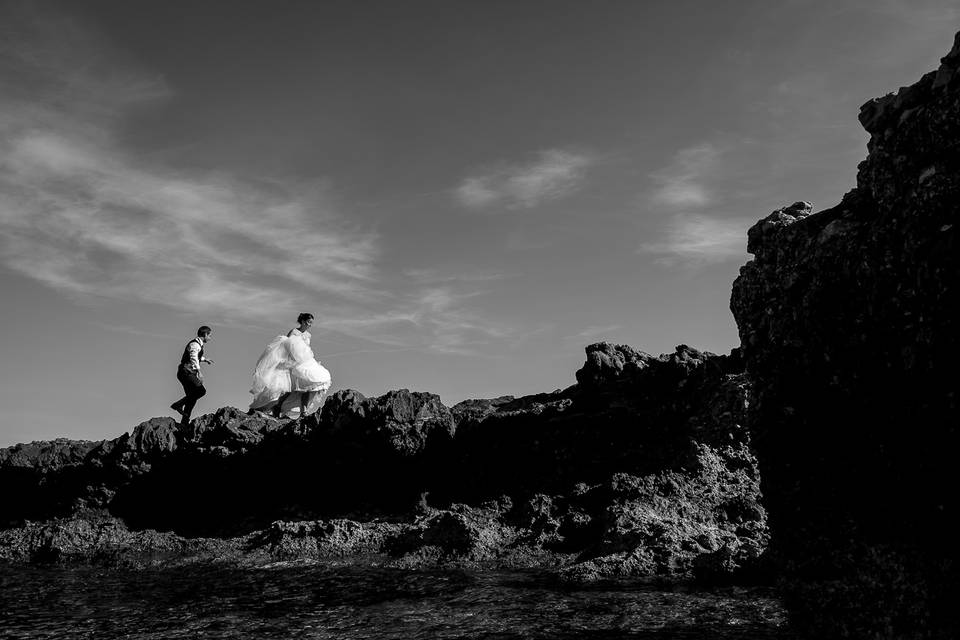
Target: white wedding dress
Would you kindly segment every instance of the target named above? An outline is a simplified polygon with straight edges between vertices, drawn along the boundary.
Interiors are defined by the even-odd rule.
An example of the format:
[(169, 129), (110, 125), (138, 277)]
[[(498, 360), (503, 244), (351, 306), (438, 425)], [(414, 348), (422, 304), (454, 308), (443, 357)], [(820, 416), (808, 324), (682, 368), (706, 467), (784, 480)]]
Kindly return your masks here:
[(289, 335), (279, 335), (270, 342), (258, 360), (254, 372), (254, 381), (250, 392), (255, 396), (250, 406), (253, 411), (271, 408), (283, 394), (290, 392), (281, 408), (281, 414), (292, 417), (299, 416), (301, 392), (315, 392), (306, 408), (306, 415), (313, 413), (322, 405), (327, 391), (332, 383), (330, 372), (317, 361), (310, 347), (310, 333), (293, 329)]

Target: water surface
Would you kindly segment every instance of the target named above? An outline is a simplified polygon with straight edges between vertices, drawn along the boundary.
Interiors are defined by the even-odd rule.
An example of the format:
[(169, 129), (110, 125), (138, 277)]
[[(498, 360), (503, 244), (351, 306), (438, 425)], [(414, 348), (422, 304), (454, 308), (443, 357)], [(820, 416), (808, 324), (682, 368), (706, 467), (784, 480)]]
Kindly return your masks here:
[(727, 588), (706, 590), (655, 587), (630, 581), (571, 588), (542, 572), (480, 572), (288, 565), (254, 570), (211, 566), (135, 571), (113, 569), (0, 566), (0, 636), (7, 638), (121, 638), (144, 639), (189, 638), (249, 638), (382, 639), (386, 638), (589, 639), (689, 638), (703, 640), (789, 638), (783, 608), (772, 593), (764, 589)]

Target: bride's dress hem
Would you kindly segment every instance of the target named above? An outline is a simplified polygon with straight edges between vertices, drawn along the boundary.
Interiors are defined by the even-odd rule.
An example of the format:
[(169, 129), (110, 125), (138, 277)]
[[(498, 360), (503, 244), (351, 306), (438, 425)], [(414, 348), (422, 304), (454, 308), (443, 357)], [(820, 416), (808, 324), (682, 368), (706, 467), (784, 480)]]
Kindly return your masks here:
[(299, 335), (281, 335), (276, 337), (269, 343), (257, 362), (254, 373), (254, 383), (250, 391), (255, 396), (250, 405), (250, 410), (260, 410), (273, 407), (281, 396), (288, 393), (281, 411), (281, 415), (298, 415), (300, 411), (300, 401), (303, 393), (314, 393), (305, 410), (307, 415), (315, 412), (322, 404), (331, 385), (331, 377), (329, 371), (316, 360), (307, 342)]

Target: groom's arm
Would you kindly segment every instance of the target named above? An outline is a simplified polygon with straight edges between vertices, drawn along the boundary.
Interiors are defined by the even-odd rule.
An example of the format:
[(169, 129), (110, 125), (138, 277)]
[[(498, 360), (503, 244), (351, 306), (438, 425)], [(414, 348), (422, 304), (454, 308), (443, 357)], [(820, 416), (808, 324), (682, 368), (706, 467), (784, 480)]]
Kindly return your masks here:
[(196, 341), (191, 341), (188, 347), (188, 353), (191, 366), (198, 376), (202, 378), (202, 374), (200, 370), (199, 356), (200, 346)]

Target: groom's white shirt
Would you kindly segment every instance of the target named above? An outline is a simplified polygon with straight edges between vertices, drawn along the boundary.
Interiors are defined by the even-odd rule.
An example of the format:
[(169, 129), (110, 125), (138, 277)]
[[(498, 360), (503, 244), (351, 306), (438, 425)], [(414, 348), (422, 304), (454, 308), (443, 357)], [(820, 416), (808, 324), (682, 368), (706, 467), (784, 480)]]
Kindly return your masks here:
[[(191, 340), (188, 344), (188, 353), (190, 360), (190, 368), (199, 375), (202, 375), (200, 368), (200, 360), (199, 355), (201, 348), (201, 340), (203, 339), (198, 337)], [(201, 359), (208, 362), (207, 358)]]

